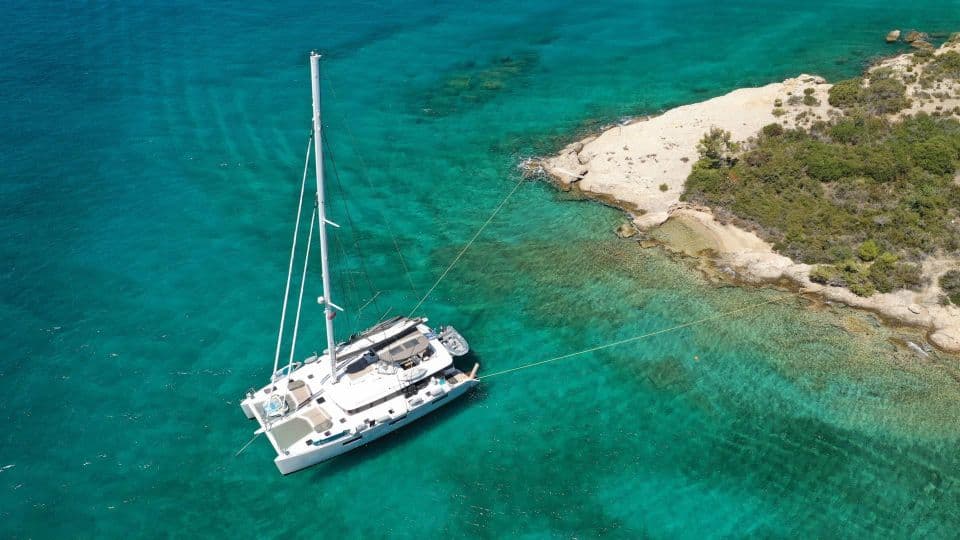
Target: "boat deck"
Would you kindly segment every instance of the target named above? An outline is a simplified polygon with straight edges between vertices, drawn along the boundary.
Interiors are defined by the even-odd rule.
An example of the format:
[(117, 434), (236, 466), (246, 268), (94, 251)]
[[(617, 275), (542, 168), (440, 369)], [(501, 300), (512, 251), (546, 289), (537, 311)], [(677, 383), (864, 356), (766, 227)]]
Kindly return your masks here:
[[(428, 402), (440, 393), (439, 385), (456, 386), (470, 380), (468, 376), (452, 367), (452, 357), (432, 330), (420, 321), (398, 322), (377, 334), (349, 342), (342, 354), (343, 361), (338, 363), (338, 372), (343, 374), (334, 384), (329, 374), (325, 357), (314, 358), (256, 392), (245, 400), (277, 452), (281, 456), (310, 451), (310, 447), (347, 432), (358, 433), (381, 424), (396, 422), (422, 403)], [(282, 395), (288, 412), (278, 418), (270, 418), (265, 409), (273, 393)], [(364, 361), (364, 350), (376, 352), (376, 356)], [(351, 367), (359, 367), (357, 371), (351, 372)]]

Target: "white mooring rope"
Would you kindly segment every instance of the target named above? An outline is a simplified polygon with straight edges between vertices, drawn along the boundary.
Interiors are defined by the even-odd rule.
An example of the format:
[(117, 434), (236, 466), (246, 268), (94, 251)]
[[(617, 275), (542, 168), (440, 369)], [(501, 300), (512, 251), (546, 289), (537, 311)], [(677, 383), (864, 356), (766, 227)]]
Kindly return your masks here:
[(477, 379), (485, 379), (518, 371), (592, 352), (629, 343), (692, 326), (719, 319), (738, 313), (751, 310), (789, 298), (795, 297), (802, 293), (796, 293), (754, 304), (682, 324), (637, 336), (632, 337), (551, 358), (518, 366), (477, 377)]
[(460, 259), (476, 240), (483, 231), (517, 190), (527, 179), (522, 178), (498, 205), (484, 223), (476, 232), (470, 240), (461, 250), (440, 276), (413, 308), (408, 316), (412, 316)]

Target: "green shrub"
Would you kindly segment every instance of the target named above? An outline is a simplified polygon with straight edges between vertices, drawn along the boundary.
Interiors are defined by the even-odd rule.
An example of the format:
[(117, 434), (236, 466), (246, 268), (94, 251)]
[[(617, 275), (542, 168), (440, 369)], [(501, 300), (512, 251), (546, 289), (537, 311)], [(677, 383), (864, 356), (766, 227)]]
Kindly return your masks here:
[(871, 239), (861, 244), (858, 250), (858, 257), (864, 261), (872, 261), (880, 255), (880, 247)]
[(668, 184), (664, 183), (662, 183), (659, 185), (659, 189), (661, 192), (665, 192), (669, 190), (669, 188)]
[(770, 137), (777, 137), (782, 136), (785, 130), (781, 124), (775, 123), (770, 124), (766, 125), (762, 128), (763, 135)]
[(829, 127), (828, 133), (832, 141), (847, 144), (857, 144), (875, 141), (887, 136), (889, 129), (886, 122), (881, 118), (863, 114), (852, 114), (854, 115), (839, 119)]
[(863, 279), (865, 280), (859, 280), (848, 284), (849, 290), (858, 296), (865, 297), (872, 296), (876, 291), (874, 287), (870, 281)]
[(956, 80), (960, 79), (960, 53), (954, 50), (950, 50), (942, 54), (933, 57), (927, 65), (924, 71), (924, 78), (939, 80), (940, 79), (952, 79)]
[(845, 282), (840, 277), (840, 273), (836, 267), (832, 265), (816, 265), (811, 271), (809, 276), (811, 281), (821, 284), (839, 286), (844, 286)]
[(848, 246), (841, 244), (835, 245), (829, 248), (828, 253), (829, 260), (837, 262), (849, 259), (854, 256), (852, 249)]
[(870, 85), (864, 90), (861, 96), (862, 105), (874, 114), (888, 114), (897, 112), (910, 106), (910, 100), (906, 98), (906, 87), (898, 80), (891, 78), (872, 80)]
[(836, 279), (840, 280), (850, 291), (859, 296), (869, 297), (876, 291), (874, 286), (869, 277), (868, 271), (866, 267), (852, 260), (848, 260), (834, 266), (839, 274)]
[(803, 104), (807, 106), (816, 106), (820, 105), (820, 101), (813, 96), (808, 94), (804, 96), (803, 100)]
[(907, 175), (913, 165), (909, 155), (904, 149), (891, 145), (881, 145), (877, 147), (861, 148), (858, 153), (863, 173), (878, 183), (886, 183), (895, 181)]
[(956, 305), (960, 305), (960, 270), (951, 270), (943, 274), (939, 279), (939, 284), (950, 301), (951, 302)]
[(815, 92), (814, 88), (808, 87), (803, 90), (804, 95), (811, 95)]
[(686, 195), (693, 194), (697, 196), (710, 195), (712, 200), (719, 200), (718, 196), (727, 190), (728, 178), (726, 173), (716, 168), (713, 168), (712, 163), (706, 159), (702, 159), (695, 164), (689, 176), (685, 185), (686, 191), (683, 198), (687, 200)]
[(713, 126), (703, 137), (697, 147), (701, 157), (709, 162), (711, 167), (715, 168), (726, 165), (731, 165), (735, 160), (735, 154), (740, 148), (738, 143), (732, 141), (730, 132), (721, 129)]
[(843, 109), (851, 108), (859, 104), (861, 98), (862, 88), (862, 81), (859, 77), (838, 82), (831, 87), (828, 92), (828, 101), (831, 106)]
[(928, 140), (914, 144), (912, 150), (912, 157), (915, 164), (925, 170), (934, 174), (950, 174), (954, 172), (957, 153), (956, 149), (948, 138), (942, 137), (934, 137)]
[(829, 281), (837, 276), (837, 269), (832, 266), (834, 265), (826, 264), (819, 264), (810, 271), (810, 281), (817, 283), (821, 283), (826, 284), (831, 282)]
[(848, 154), (843, 147), (821, 143), (811, 143), (808, 148), (803, 160), (806, 166), (807, 174), (812, 178), (825, 182), (834, 181), (853, 174), (857, 171), (856, 163), (849, 159)]
[(886, 252), (876, 258), (868, 271), (869, 280), (878, 291), (884, 293), (899, 289), (919, 287), (921, 280), (921, 272), (918, 265), (899, 262), (895, 255)]
[(877, 72), (871, 74), (869, 86), (863, 87), (861, 79), (852, 79), (836, 83), (828, 92), (829, 96), (828, 101), (832, 106), (847, 110), (858, 109), (863, 109), (874, 115), (894, 113), (910, 106), (910, 102), (906, 95), (906, 88), (898, 79), (882, 76), (882, 70), (879, 76)]
[(779, 117), (782, 116), (786, 114), (785, 110), (779, 107), (772, 109), (772, 113), (775, 117)]

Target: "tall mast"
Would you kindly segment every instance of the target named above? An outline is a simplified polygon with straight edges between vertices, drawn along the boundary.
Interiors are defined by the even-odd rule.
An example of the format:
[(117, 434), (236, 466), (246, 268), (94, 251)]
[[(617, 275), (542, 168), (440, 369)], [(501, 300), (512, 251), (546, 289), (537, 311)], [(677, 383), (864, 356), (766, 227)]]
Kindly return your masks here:
[(313, 120), (315, 167), (317, 191), (317, 203), (323, 295), (318, 301), (324, 305), (329, 367), (334, 381), (336, 381), (336, 351), (333, 321), (335, 315), (334, 308), (339, 308), (330, 300), (331, 294), (328, 263), (328, 246), (326, 226), (328, 222), (325, 213), (324, 176), (322, 142), (319, 60), (321, 55), (311, 51), (310, 59), (312, 86)]

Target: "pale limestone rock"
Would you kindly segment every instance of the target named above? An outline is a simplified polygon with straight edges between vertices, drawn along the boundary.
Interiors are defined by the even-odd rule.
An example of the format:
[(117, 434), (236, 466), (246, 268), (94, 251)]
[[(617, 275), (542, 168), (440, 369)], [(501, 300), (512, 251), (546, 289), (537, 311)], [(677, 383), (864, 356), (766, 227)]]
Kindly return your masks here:
[(933, 344), (942, 349), (951, 352), (960, 352), (960, 335), (959, 335), (953, 331), (945, 329), (939, 329), (929, 335), (929, 339)]

